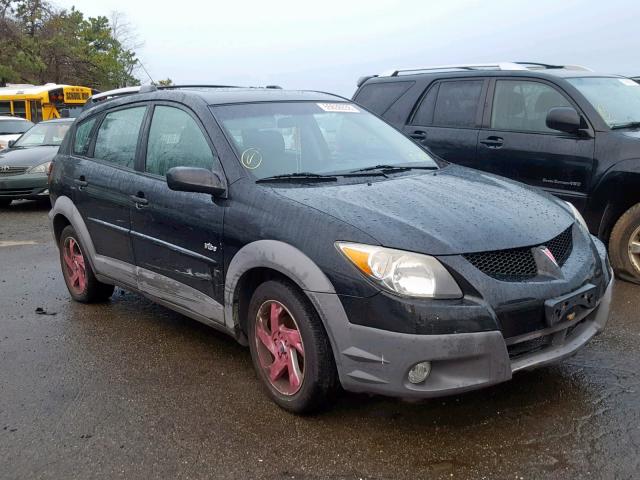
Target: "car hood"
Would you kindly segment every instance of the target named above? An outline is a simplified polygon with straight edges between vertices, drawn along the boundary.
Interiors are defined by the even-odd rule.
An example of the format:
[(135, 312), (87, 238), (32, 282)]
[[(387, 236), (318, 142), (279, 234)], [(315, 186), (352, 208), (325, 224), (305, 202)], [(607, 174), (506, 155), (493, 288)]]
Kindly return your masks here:
[(11, 149), (4, 150), (0, 152), (0, 166), (4, 165), (29, 167), (38, 165), (52, 160), (55, 156), (58, 150), (59, 146), (39, 146), (35, 147)]
[(547, 242), (568, 228), (576, 219), (560, 202), (525, 185), (500, 177), (457, 166), (451, 165), (434, 173), (405, 176), (382, 181), (352, 185), (315, 186), (300, 188), (276, 188), (279, 194), (337, 218), (366, 232), (384, 246), (434, 255), (446, 255), (506, 249), (537, 245)]

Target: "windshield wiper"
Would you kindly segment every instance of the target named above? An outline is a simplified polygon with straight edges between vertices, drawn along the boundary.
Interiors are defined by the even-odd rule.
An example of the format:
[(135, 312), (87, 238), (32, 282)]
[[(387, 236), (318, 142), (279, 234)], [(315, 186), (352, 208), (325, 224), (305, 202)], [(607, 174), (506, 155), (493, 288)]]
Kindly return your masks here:
[(300, 180), (323, 181), (337, 181), (337, 177), (333, 175), (325, 175), (307, 172), (291, 172), (293, 173), (281, 174), (267, 177), (256, 180), (256, 183), (268, 182), (273, 181), (296, 181)]
[(640, 128), (640, 121), (633, 121), (635, 122), (631, 122), (619, 124), (615, 124), (610, 127), (612, 130), (617, 129), (625, 129), (627, 128), (634, 129)]
[(406, 171), (414, 169), (431, 170), (437, 169), (439, 167), (431, 166), (413, 166), (399, 165), (382, 164), (353, 170), (350, 173), (366, 172), (371, 171), (380, 170), (384, 172), (399, 172)]

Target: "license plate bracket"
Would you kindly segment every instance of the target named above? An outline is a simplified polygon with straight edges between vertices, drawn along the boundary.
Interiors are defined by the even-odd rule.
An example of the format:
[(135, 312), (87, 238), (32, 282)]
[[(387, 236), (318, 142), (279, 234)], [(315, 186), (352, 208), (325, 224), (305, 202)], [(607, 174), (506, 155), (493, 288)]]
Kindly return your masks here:
[(571, 321), (581, 309), (593, 309), (597, 304), (597, 287), (591, 284), (587, 284), (578, 290), (566, 295), (545, 301), (545, 314), (548, 325), (552, 326), (565, 321)]

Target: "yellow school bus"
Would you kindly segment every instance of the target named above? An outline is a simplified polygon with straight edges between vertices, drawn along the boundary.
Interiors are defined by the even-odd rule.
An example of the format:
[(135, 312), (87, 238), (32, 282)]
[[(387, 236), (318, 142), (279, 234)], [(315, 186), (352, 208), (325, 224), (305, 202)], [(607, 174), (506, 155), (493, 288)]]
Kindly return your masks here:
[(0, 115), (11, 115), (27, 119), (36, 122), (53, 119), (61, 117), (61, 110), (78, 108), (82, 106), (93, 93), (90, 87), (62, 85), (50, 83), (41, 86), (18, 84), (10, 84), (5, 87), (0, 87)]

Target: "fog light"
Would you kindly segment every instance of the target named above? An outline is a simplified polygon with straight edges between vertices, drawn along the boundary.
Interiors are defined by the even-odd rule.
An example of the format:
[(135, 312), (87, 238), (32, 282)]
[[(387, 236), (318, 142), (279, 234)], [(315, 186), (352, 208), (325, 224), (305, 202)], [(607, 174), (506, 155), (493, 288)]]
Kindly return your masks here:
[(431, 370), (431, 363), (428, 361), (415, 364), (410, 370), (408, 374), (408, 378), (409, 382), (413, 384), (417, 384), (421, 383), (426, 380)]

